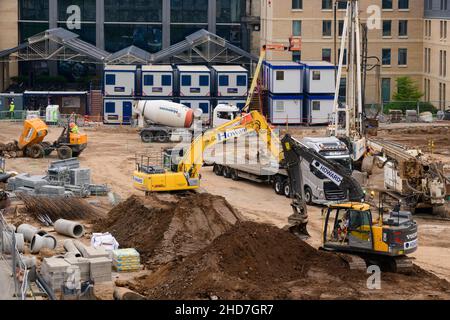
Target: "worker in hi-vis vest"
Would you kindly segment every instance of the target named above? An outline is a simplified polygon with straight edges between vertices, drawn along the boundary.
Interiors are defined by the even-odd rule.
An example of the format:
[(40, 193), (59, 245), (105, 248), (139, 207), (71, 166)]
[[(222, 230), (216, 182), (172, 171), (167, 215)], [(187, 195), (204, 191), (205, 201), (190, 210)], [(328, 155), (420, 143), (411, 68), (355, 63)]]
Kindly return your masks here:
[(13, 119), (14, 117), (15, 106), (14, 99), (12, 99), (9, 106), (10, 118)]
[(79, 133), (79, 129), (77, 125), (73, 122), (72, 123), (71, 121), (70, 126), (71, 133), (77, 134)]

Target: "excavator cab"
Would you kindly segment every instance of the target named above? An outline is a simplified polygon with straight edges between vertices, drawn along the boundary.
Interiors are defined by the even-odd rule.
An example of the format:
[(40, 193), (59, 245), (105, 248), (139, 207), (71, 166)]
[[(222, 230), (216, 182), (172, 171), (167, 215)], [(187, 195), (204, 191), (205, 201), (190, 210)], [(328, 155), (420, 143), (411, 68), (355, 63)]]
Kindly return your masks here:
[(343, 249), (348, 248), (354, 251), (362, 250), (365, 251), (374, 249), (373, 242), (373, 236), (372, 232), (373, 228), (372, 221), (372, 216), (370, 208), (367, 204), (353, 204), (332, 205), (326, 208), (325, 209), (324, 249)]
[(361, 203), (332, 204), (323, 210), (325, 218), (322, 249), (339, 253), (343, 259), (349, 263), (350, 268), (365, 269), (367, 265), (377, 264), (384, 270), (390, 272), (407, 271), (412, 268), (412, 260), (407, 255), (417, 250), (417, 224), (412, 218), (411, 212), (391, 211), (388, 218), (384, 219), (382, 214), (377, 220), (373, 220), (369, 204)]

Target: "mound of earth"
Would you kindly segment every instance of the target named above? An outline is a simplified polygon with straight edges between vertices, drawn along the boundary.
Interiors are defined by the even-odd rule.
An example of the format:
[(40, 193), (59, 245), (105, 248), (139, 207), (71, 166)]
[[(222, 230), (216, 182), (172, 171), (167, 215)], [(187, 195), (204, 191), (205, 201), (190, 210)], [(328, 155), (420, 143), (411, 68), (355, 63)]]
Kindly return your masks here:
[(136, 279), (126, 284), (129, 288), (151, 299), (209, 299), (215, 297), (222, 299), (382, 299), (403, 298), (418, 299), (441, 298), (448, 299), (450, 295), (450, 284), (418, 268), (409, 275), (387, 274), (382, 279), (382, 290), (368, 290), (367, 285), (368, 274), (361, 271), (348, 270), (347, 266), (337, 255), (316, 250), (290, 233), (271, 226), (249, 222), (240, 222), (226, 233), (220, 236), (205, 248), (180, 261), (174, 261), (165, 265), (148, 275)]
[(220, 235), (231, 229), (236, 222), (241, 220), (239, 213), (232, 208), (224, 198), (204, 193), (205, 194), (193, 194), (183, 197), (174, 197), (173, 201), (165, 201), (160, 199), (155, 195), (145, 199), (133, 196), (110, 211), (107, 218), (96, 223), (94, 227), (95, 231), (111, 232), (122, 247), (128, 247), (135, 248), (140, 252), (141, 256), (147, 267), (152, 269), (162, 264), (187, 256), (204, 248)]

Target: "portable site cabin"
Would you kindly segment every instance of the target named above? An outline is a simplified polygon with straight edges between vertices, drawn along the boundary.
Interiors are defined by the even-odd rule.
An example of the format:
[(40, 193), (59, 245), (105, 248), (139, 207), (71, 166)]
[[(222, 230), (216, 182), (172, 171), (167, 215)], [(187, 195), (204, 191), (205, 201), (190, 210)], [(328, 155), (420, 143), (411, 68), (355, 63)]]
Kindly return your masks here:
[(245, 107), (246, 101), (246, 99), (229, 99), (219, 98), (221, 99), (217, 99), (215, 105), (216, 106), (220, 104), (228, 105), (232, 105), (235, 106), (241, 110)]
[(142, 97), (169, 97), (173, 96), (174, 90), (173, 82), (174, 73), (171, 65), (151, 65), (147, 66), (142, 66), (141, 79)]
[(211, 72), (209, 68), (205, 66), (197, 65), (182, 65), (177, 67), (177, 77), (179, 86), (179, 97), (207, 97), (211, 96)]
[(281, 94), (298, 95), (303, 93), (303, 78), (304, 66), (298, 63), (289, 61), (264, 61), (263, 81), (264, 85), (270, 94)]
[(125, 97), (130, 97), (136, 95), (136, 81), (137, 67), (132, 65), (113, 65), (109, 66), (106, 66), (104, 70), (104, 96)]
[(282, 95), (276, 95), (270, 94), (268, 99), (269, 105), (269, 121), (273, 124), (299, 124), (303, 123), (303, 96), (301, 95), (294, 96)]
[(248, 92), (248, 71), (240, 66), (224, 66), (212, 66), (213, 83), (214, 91), (214, 96), (219, 97), (238, 97), (247, 96)]
[(203, 113), (202, 116), (202, 121), (205, 125), (210, 123), (211, 115), (211, 101), (208, 99), (180, 99), (180, 104), (182, 104), (186, 106), (195, 110), (196, 109), (201, 109)]
[(109, 98), (105, 97), (104, 102), (104, 124), (123, 124), (127, 125), (131, 124), (132, 120), (132, 113), (133, 99), (129, 98)]
[(305, 65), (305, 93), (310, 94), (330, 94), (335, 92), (335, 73), (336, 69), (335, 65), (325, 61), (304, 61), (300, 62)]
[(311, 124), (324, 124), (329, 123), (330, 117), (333, 112), (334, 95), (309, 95), (305, 95), (304, 107), (304, 111), (303, 115), (306, 123)]

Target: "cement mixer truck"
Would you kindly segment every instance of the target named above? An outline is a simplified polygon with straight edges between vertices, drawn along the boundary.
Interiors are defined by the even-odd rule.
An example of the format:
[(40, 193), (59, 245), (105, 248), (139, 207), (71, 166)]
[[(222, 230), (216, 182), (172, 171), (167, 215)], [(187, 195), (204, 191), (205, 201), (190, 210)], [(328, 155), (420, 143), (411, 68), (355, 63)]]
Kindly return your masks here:
[[(157, 143), (175, 142), (179, 142), (186, 138), (190, 142), (194, 129), (195, 119), (202, 119), (202, 109), (193, 109), (189, 108), (185, 105), (163, 100), (140, 100), (134, 102), (133, 109), (133, 118), (138, 120), (138, 127), (141, 128), (140, 133), (141, 139), (144, 143), (159, 142)], [(218, 105), (213, 112), (212, 127), (219, 126), (232, 120), (239, 115), (239, 110), (236, 106), (226, 105)], [(208, 128), (201, 128), (204, 130)]]

